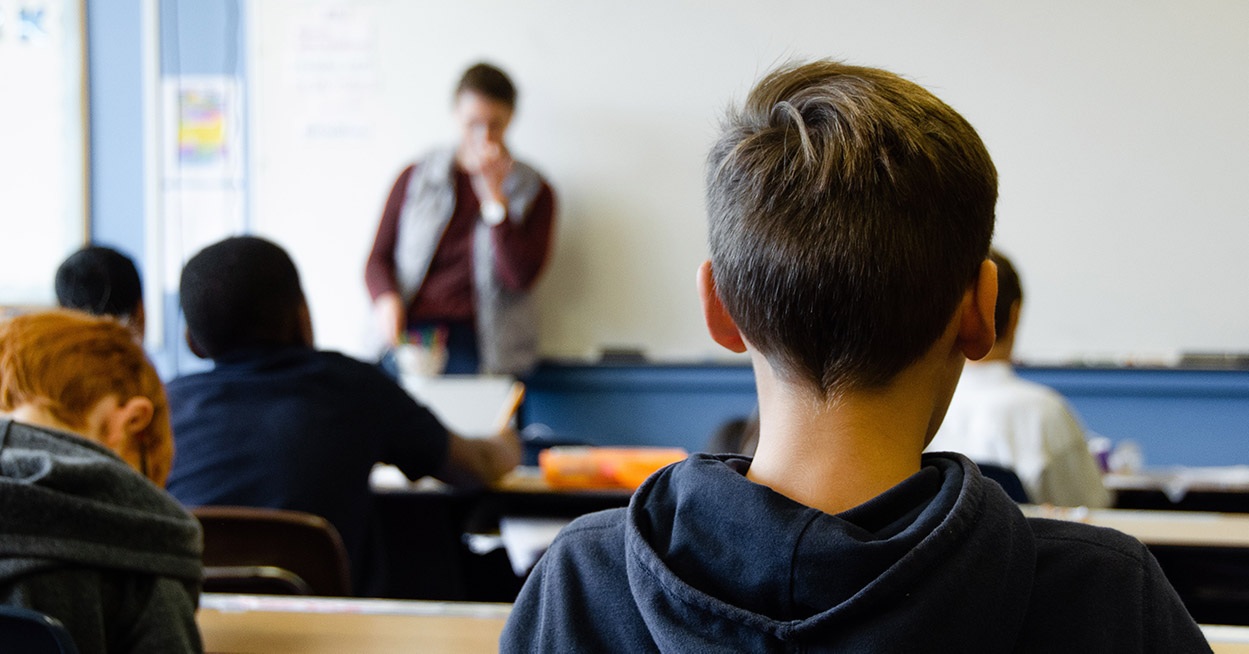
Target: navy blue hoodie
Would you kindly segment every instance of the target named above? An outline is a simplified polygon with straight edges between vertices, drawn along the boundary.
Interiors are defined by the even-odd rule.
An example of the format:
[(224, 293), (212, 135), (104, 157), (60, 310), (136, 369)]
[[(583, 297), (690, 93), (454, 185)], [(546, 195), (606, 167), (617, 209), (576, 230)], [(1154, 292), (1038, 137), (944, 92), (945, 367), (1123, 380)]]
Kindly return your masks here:
[(585, 516), (568, 526), (536, 567), (519, 597), (500, 641), (503, 652), (916, 652), (1209, 652), (1204, 638), (1142, 543), (1119, 532), (1073, 523), (1025, 518), (997, 485), (982, 478), (974, 465), (958, 454), (925, 455), (922, 471), (874, 499), (835, 516), (800, 504), (745, 478), (749, 458), (697, 455), (654, 474), (633, 496), (629, 507)]

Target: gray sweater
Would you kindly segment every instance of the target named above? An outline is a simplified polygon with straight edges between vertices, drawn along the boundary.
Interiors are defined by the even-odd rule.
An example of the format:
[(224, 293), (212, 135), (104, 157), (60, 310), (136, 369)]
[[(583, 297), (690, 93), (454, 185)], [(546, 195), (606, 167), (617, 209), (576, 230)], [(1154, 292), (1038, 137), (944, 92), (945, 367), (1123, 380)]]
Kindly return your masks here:
[(36, 609), (64, 621), (82, 652), (198, 652), (203, 649), (194, 619), (201, 578), (202, 535), (198, 523), (176, 501), (101, 445), (70, 434), (42, 429), (0, 418), (0, 602)]

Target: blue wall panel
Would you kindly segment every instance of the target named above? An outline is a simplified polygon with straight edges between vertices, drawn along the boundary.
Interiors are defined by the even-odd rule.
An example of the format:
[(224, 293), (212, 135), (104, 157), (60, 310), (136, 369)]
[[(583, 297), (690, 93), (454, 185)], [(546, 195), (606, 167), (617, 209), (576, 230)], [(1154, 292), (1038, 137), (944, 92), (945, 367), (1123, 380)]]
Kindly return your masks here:
[(145, 269), (144, 252), (144, 143), (142, 63), (142, 20), (139, 2), (94, 1), (87, 4), (90, 171), (91, 205), (91, 236), (93, 241), (114, 246), (133, 256), (141, 272)]
[[(522, 420), (526, 424), (537, 422), (550, 426), (557, 438), (606, 445), (671, 445), (699, 451), (719, 424), (750, 413), (756, 404), (752, 372), (745, 366), (564, 364), (544, 364), (530, 382)], [(1225, 371), (1118, 369), (1021, 369), (1022, 376), (1052, 386), (1067, 397), (1088, 428), (1115, 441), (1129, 438), (1140, 444), (1148, 466), (1249, 464), (1249, 371)]]

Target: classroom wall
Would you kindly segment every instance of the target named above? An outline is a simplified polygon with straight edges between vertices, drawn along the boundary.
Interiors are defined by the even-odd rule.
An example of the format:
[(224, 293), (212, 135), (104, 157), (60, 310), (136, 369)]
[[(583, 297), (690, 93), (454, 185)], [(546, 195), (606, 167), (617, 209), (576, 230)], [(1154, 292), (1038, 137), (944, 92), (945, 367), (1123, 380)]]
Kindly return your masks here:
[(1249, 100), (1249, 4), (1226, 0), (1023, 4), (968, 0), (943, 4), (905, 0), (871, 3), (793, 1), (769, 4), (734, 0), (710, 6), (690, 1), (603, 6), (548, 0), (519, 7), (488, 0), (430, 6), (393, 0), (225, 2), (89, 1), (93, 235), (146, 258), (142, 166), (141, 6), (156, 3), (162, 21), (161, 60), (167, 69), (232, 74), (242, 85), (249, 139), (244, 211), (250, 228), (288, 244), (304, 272), (321, 345), (368, 355), (376, 342), (360, 271), (393, 174), (421, 150), (452, 138), (448, 93), (463, 65), (485, 56), (507, 65), (522, 88), (522, 103), (513, 134), (514, 149), (545, 170), (559, 193), (561, 212), (554, 255), (538, 292), (543, 311), (543, 353), (584, 359), (605, 346), (637, 346), (658, 360), (684, 361), (726, 357), (703, 336), (693, 297), (691, 271), (704, 254), (700, 164), (718, 112), (772, 63), (791, 57), (830, 55), (892, 67), (929, 86), (971, 119), (985, 139), (1001, 172), (998, 243), (1018, 260), (1028, 294), (1018, 351), (1031, 361), (1168, 361), (1181, 351), (1249, 351), (1249, 303), (1239, 301), (1249, 262), (1236, 251), (1249, 233), (1249, 124), (1238, 117)]
[[(524, 93), (512, 143), (547, 171), (561, 197), (559, 241), (540, 294), (544, 309), (544, 353), (582, 358), (602, 345), (638, 345), (659, 360), (688, 361), (719, 356), (704, 335), (693, 303), (692, 270), (702, 255), (701, 154), (713, 131), (715, 114), (773, 62), (792, 56), (832, 54), (904, 70), (959, 108), (981, 131), (1002, 173), (999, 237), (1020, 264), (1029, 296), (1020, 347), (1025, 356), (1119, 356), (1175, 349), (1246, 350), (1249, 303), (1239, 301), (1246, 260), (1236, 252), (1245, 235), (1245, 127), (1238, 108), (1246, 105), (1247, 4), (1237, 2), (1052, 4), (1028, 7), (986, 2), (865, 4), (786, 2), (762, 6), (739, 0), (708, 7), (688, 2), (582, 7), (549, 0), (521, 8), (481, 1), (436, 8), (383, 0), (354, 2), (88, 1), (93, 238), (126, 248), (148, 274), (151, 229), (142, 222), (151, 194), (144, 176), (144, 7), (155, 5), (161, 68), (165, 73), (220, 74), (240, 81), (252, 138), (244, 185), (256, 229), (290, 247), (306, 277), (321, 345), (365, 354), (371, 329), (360, 271), (391, 176), (418, 150), (450, 138), (449, 90), (463, 65), (481, 56), (507, 63)], [(1207, 410), (1182, 400), (1144, 422), (1163, 426), (1154, 463), (1222, 461), (1240, 440), (1226, 425), (1172, 437)], [(166, 378), (197, 363), (182, 346), (175, 295), (163, 280), (164, 340), (155, 356)], [(1093, 422), (1145, 414), (1094, 401), (1087, 408)], [(747, 391), (729, 397), (733, 409), (750, 399)], [(308, 106), (291, 105), (301, 87)], [(1131, 437), (1142, 421), (1112, 437)], [(1113, 382), (1107, 392), (1131, 395)]]
[(965, 115), (982, 135), (1000, 171), (999, 244), (1017, 259), (1029, 293), (1017, 349), (1029, 361), (1167, 361), (1188, 350), (1249, 351), (1249, 307), (1241, 288), (1249, 263), (1238, 251), (1249, 234), (1249, 123), (1241, 115), (1249, 100), (1249, 4), (1230, 0), (1006, 3), (987, 0), (862, 2), (809, 0), (639, 1), (627, 3), (465, 1), (435, 4), (377, 0), (348, 3), (273, 0), (250, 3), (255, 227), (289, 245), (304, 272), (321, 344), (364, 354), (372, 332), (361, 272), (383, 202), (396, 173), (419, 152), (453, 138), (449, 93), (462, 67), (483, 57), (511, 70), (523, 93), (511, 140), (515, 151), (547, 172), (560, 197), (560, 217), (554, 255), (539, 290), (545, 355), (583, 359), (605, 346), (636, 346), (658, 361), (688, 361), (727, 356), (704, 336), (694, 297), (693, 269), (705, 257), (701, 165), (719, 112), (773, 64), (790, 58), (830, 56), (893, 68), (928, 86)]
[[(131, 0), (127, 2), (87, 1), (87, 20), (91, 182), (91, 241), (117, 247), (134, 259), (144, 280), (148, 319), (147, 345), (150, 357), (165, 380), (207, 366), (187, 349), (178, 305), (177, 284), (181, 265), (203, 242), (170, 242), (182, 235), (181, 224), (199, 199), (174, 180), (164, 165), (165, 148), (176, 146), (163, 119), (165, 112), (177, 111), (164, 95), (165, 82), (184, 76), (217, 76), (246, 84), (246, 53), (243, 45), (245, 21), (241, 1), (191, 2), (184, 0)], [(239, 211), (245, 211), (245, 176), (231, 180), (239, 199)]]

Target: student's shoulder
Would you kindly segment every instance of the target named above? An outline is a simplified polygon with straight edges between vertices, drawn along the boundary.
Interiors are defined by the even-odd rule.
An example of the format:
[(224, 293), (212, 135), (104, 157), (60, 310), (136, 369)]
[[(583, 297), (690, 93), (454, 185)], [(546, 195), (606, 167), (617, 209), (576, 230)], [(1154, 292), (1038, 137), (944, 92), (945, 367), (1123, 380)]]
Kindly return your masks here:
[[(1035, 651), (1125, 651), (1210, 652), (1203, 636), (1147, 547), (1135, 538), (1116, 530), (1067, 521), (1031, 518), (1029, 523), (1035, 536), (1036, 564), (1031, 603), (1031, 635)], [(1073, 647), (1047, 646), (1048, 641), (1067, 641), (1081, 645)]]
[(1039, 554), (1050, 550), (1071, 555), (1081, 555), (1093, 557), (1105, 557), (1140, 564), (1144, 562), (1147, 556), (1147, 550), (1139, 540), (1115, 529), (1095, 526), (1073, 521), (1042, 518), (1029, 518), (1028, 520), (1036, 540)]
[(361, 374), (374, 374), (385, 376), (376, 365), (367, 363), (361, 360), (338, 351), (330, 350), (313, 350), (309, 356), (323, 366), (349, 370)]
[(325, 374), (361, 387), (373, 390), (383, 388), (389, 391), (400, 390), (399, 383), (386, 375), (377, 365), (365, 362), (348, 355), (336, 351), (318, 350), (311, 355), (315, 362), (314, 366)]
[(1029, 523), (1033, 530), (1036, 556), (1036, 587), (1043, 596), (1052, 593), (1060, 594), (1074, 585), (1084, 588), (1087, 597), (1110, 601), (1125, 588), (1135, 588), (1143, 591), (1155, 581), (1149, 579), (1156, 565), (1146, 547), (1138, 540), (1119, 531), (1070, 521), (1030, 518)]
[(626, 509), (617, 508), (584, 515), (576, 519), (560, 531), (546, 556), (574, 566), (591, 565), (598, 568), (624, 565)]
[(208, 370), (181, 375), (166, 383), (165, 388), (168, 393), (180, 392), (186, 389), (193, 389), (204, 384), (213, 383), (217, 376), (212, 368)]
[(1052, 388), (1020, 376), (1012, 371), (1009, 375), (995, 378), (991, 384), (986, 380), (972, 388), (978, 400), (990, 399), (998, 402), (1047, 406), (1065, 406), (1065, 400), (1062, 395)]
[(560, 532), (556, 542), (568, 542), (586, 544), (599, 544), (613, 542), (620, 540), (623, 544), (624, 528), (627, 517), (627, 508), (615, 508), (583, 515), (575, 519)]

